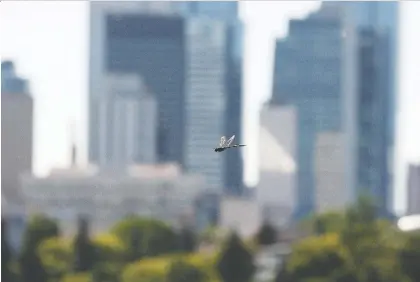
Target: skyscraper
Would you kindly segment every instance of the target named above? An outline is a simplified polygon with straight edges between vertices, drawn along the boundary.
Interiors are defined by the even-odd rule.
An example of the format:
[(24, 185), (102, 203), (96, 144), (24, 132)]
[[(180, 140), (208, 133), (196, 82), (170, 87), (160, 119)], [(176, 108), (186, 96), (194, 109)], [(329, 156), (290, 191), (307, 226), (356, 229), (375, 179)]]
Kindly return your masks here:
[[(278, 42), (276, 48), (276, 62), (272, 104), (296, 104), (299, 112), (298, 179), (298, 207), (296, 216), (300, 217), (314, 210), (314, 194), (327, 187), (316, 187), (336, 179), (340, 189), (343, 205), (363, 193), (372, 196), (379, 206), (379, 211), (382, 216), (390, 216), (392, 178), (395, 108), (396, 79), (395, 70), (396, 61), (397, 15), (398, 8), (396, 3), (362, 2), (353, 3), (325, 2), (319, 11), (304, 20), (292, 21), (290, 25), (290, 34), (287, 39)], [(320, 156), (326, 145), (340, 154), (331, 154), (337, 159), (327, 163)], [(314, 139), (318, 142), (315, 148), (318, 153), (316, 173), (314, 173)], [(340, 164), (341, 172), (336, 165), (327, 172), (325, 167), (335, 163)]]
[(156, 98), (158, 106), (158, 124), (157, 129), (158, 143), (157, 154), (159, 162), (174, 161), (182, 165), (184, 164), (184, 102), (185, 66), (184, 21), (181, 17), (173, 15), (167, 6), (147, 7), (136, 2), (91, 2), (91, 9), (90, 80), (89, 109), (89, 158), (91, 162), (97, 163), (99, 159), (100, 138), (98, 130), (98, 103), (104, 97), (107, 74), (111, 73), (136, 74), (144, 79), (145, 83)]
[(186, 142), (185, 146), (186, 160), (186, 167), (189, 172), (203, 174), (212, 187), (219, 189), (224, 188), (224, 175), (225, 159), (223, 155), (214, 153), (213, 149), (217, 144), (219, 137), (224, 135), (226, 115), (228, 90), (225, 83), (225, 75), (227, 71), (226, 57), (228, 57), (226, 25), (220, 21), (208, 19), (195, 18), (187, 20), (186, 32), (187, 62), (186, 67), (187, 71), (186, 84)]
[[(317, 12), (302, 20), (291, 20), (288, 37), (280, 41), (276, 45), (273, 93), (271, 103), (275, 105), (295, 105), (297, 113), (297, 185), (295, 218), (302, 218), (315, 210), (316, 205), (316, 181), (317, 177), (314, 165), (316, 161), (315, 147), (319, 133), (331, 133), (324, 136), (334, 136), (338, 133), (347, 134), (337, 140), (346, 140), (340, 147), (347, 151), (351, 149), (351, 144), (353, 136), (351, 123), (355, 119), (351, 117), (353, 104), (349, 99), (354, 96), (351, 89), (353, 67), (351, 61), (352, 34), (350, 28), (347, 37), (343, 37), (343, 31), (346, 26), (345, 17), (345, 12), (338, 3), (325, 2)], [(348, 174), (352, 171), (351, 167), (347, 166)], [(342, 177), (352, 179), (341, 172)], [(346, 186), (344, 190), (350, 190)], [(322, 142), (328, 144), (327, 140)], [(348, 181), (346, 185), (351, 185)]]
[(392, 207), (394, 146), (395, 125), (397, 105), (397, 68), (398, 22), (399, 2), (353, 2), (348, 4), (351, 9), (352, 20), (356, 26), (358, 34), (358, 55), (359, 59), (358, 74), (359, 87), (358, 96), (358, 162), (357, 183), (356, 192), (371, 194), (380, 207), (380, 213), (384, 216), (390, 216)]
[[(211, 19), (217, 21), (221, 21), (226, 25), (227, 40), (226, 44), (227, 52), (225, 59), (226, 69), (225, 76), (226, 98), (224, 135), (236, 135), (236, 140), (241, 141), (243, 136), (242, 131), (242, 118), (243, 96), (242, 86), (243, 68), (243, 39), (244, 35), (242, 23), (238, 17), (238, 1), (222, 1), (218, 2), (198, 1), (184, 1), (182, 2), (176, 2), (176, 9), (187, 19)], [(240, 194), (243, 189), (243, 163), (242, 152), (239, 150), (234, 150), (225, 154), (224, 169), (224, 180), (225, 192), (229, 194)], [(217, 144), (215, 139), (213, 146)]]
[(1, 151), (1, 159), (2, 163), (1, 170), (2, 175), (1, 179), (2, 195), (10, 206), (23, 204), (20, 191), (20, 175), (25, 172), (31, 172), (32, 168), (33, 112), (33, 101), (31, 96), (29, 95), (28, 84), (26, 80), (19, 77), (15, 71), (14, 63), (10, 61), (5, 61), (1, 63), (1, 127), (2, 134)]
[(388, 116), (393, 113), (390, 109), (389, 98), (391, 90), (388, 84), (390, 63), (388, 55), (389, 41), (389, 37), (386, 33), (367, 27), (358, 29), (358, 55), (359, 59), (358, 72), (358, 77), (359, 85), (357, 110), (358, 108), (357, 123), (358, 134), (357, 157), (357, 181), (356, 194), (366, 194), (372, 196), (374, 201), (376, 201), (380, 208), (380, 212), (384, 217), (389, 215), (391, 191), (392, 183), (391, 172), (393, 164), (389, 152), (392, 151), (390, 136), (388, 131), (392, 117)]

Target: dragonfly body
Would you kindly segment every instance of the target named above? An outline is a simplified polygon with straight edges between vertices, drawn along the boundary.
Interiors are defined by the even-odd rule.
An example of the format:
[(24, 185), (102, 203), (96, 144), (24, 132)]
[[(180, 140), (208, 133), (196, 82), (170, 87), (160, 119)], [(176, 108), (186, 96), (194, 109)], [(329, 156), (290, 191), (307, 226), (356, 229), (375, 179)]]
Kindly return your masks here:
[(217, 152), (222, 152), (226, 150), (226, 149), (233, 148), (242, 147), (247, 145), (240, 144), (232, 145), (231, 144), (236, 136), (234, 134), (232, 137), (227, 140), (226, 140), (225, 136), (222, 136), (220, 142), (219, 147), (215, 148), (214, 151)]

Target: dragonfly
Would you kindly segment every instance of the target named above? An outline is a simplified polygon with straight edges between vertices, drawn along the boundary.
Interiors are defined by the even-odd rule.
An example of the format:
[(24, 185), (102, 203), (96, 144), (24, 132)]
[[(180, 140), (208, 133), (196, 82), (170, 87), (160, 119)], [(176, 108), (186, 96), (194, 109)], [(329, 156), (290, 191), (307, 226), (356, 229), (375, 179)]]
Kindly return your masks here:
[(242, 147), (247, 145), (240, 144), (232, 145), (231, 145), (235, 137), (235, 135), (232, 136), (232, 137), (227, 140), (226, 141), (226, 137), (224, 136), (221, 137), (219, 147), (215, 148), (214, 151), (217, 152), (222, 152), (226, 150), (226, 149), (233, 148)]

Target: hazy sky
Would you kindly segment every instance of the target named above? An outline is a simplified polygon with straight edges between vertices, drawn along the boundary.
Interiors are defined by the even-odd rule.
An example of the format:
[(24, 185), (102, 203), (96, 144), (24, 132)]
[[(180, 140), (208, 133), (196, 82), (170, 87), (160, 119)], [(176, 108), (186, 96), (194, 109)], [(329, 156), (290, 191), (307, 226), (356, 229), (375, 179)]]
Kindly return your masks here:
[[(35, 99), (34, 171), (38, 174), (45, 174), (54, 166), (65, 167), (69, 162), (69, 127), (71, 120), (77, 123), (77, 142), (81, 150), (80, 162), (86, 164), (86, 124), (88, 33), (88, 2), (40, 1), (4, 1), (0, 4), (1, 58), (15, 60), (19, 74), (30, 79), (32, 93)], [(245, 113), (246, 131), (245, 141), (248, 145), (247, 158), (251, 160), (256, 158), (258, 123), (257, 115), (259, 102), (265, 100), (270, 94), (273, 43), (276, 36), (284, 36), (287, 30), (287, 20), (291, 17), (301, 17), (319, 6), (318, 1), (256, 1), (241, 3), (241, 15), (247, 24), (246, 39), (245, 85), (246, 97)], [(398, 171), (397, 208), (401, 208), (405, 194), (401, 192), (404, 179), (404, 164), (409, 160), (420, 159), (420, 130), (416, 125), (420, 120), (420, 84), (418, 78), (420, 71), (420, 33), (417, 29), (420, 25), (420, 2), (402, 2), (402, 11), (400, 87), (398, 129), (397, 167)], [(257, 178), (257, 171), (250, 161), (246, 168), (246, 180), (253, 185)]]

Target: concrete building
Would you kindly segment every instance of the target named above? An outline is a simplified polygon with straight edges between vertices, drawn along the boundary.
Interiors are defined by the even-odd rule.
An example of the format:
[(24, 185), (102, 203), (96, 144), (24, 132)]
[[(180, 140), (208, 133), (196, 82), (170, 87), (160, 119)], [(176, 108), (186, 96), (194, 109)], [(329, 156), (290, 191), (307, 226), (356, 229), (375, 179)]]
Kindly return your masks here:
[(315, 171), (316, 182), (315, 205), (315, 213), (322, 213), (337, 210), (341, 210), (350, 204), (352, 199), (349, 190), (345, 189), (345, 151), (343, 139), (343, 134), (334, 132), (323, 132), (318, 134), (315, 147)]
[(13, 62), (5, 61), (1, 63), (1, 131), (2, 135), (1, 146), (1, 178), (2, 200), (4, 196), (9, 207), (15, 206), (14, 210), (21, 210), (22, 199), (19, 184), (19, 174), (26, 172), (31, 172), (32, 168), (33, 148), (33, 100), (29, 93), (28, 85), (27, 81), (17, 76)]
[(158, 112), (157, 103), (154, 96), (150, 93), (145, 84), (138, 75), (134, 74), (130, 75), (128, 74), (118, 75), (114, 74), (108, 76), (106, 84), (106, 92), (102, 98), (97, 102), (98, 108), (98, 115), (99, 151), (99, 160), (98, 162), (101, 167), (121, 167), (138, 163), (147, 163), (151, 164), (157, 162), (157, 153), (156, 151), (157, 139)]
[(218, 228), (219, 227), (226, 231), (234, 230), (243, 238), (249, 238), (255, 235), (259, 229), (263, 221), (262, 212), (261, 208), (257, 201), (250, 199), (235, 197), (226, 197), (221, 199), (220, 210), (220, 216)]
[(143, 216), (157, 218), (177, 226), (185, 217), (194, 222), (194, 206), (195, 200), (206, 188), (204, 180), (200, 175), (183, 175), (177, 165), (168, 164), (159, 166), (147, 165), (132, 166), (121, 172), (99, 170), (94, 167), (82, 169), (76, 168), (52, 171), (47, 178), (38, 178), (29, 174), (23, 175), (21, 180), (27, 207), (28, 213), (41, 212), (59, 220), (62, 225), (65, 234), (73, 234), (76, 229), (76, 220), (78, 215), (83, 214), (89, 216), (92, 221), (92, 232), (104, 232), (117, 221), (129, 214), (137, 214)]
[(260, 139), (259, 143), (260, 151), (259, 155), (260, 159), (259, 163), (260, 169), (260, 173), (259, 182), (256, 189), (256, 199), (263, 210), (264, 217), (272, 223), (280, 227), (288, 223), (295, 207), (296, 179), (296, 165), (295, 161), (296, 155), (296, 112), (295, 108), (290, 106), (286, 107), (268, 105), (262, 109), (260, 117)]
[(160, 5), (132, 2), (91, 2), (90, 7), (90, 49), (89, 86), (89, 161), (97, 164), (99, 160), (100, 136), (98, 130), (98, 103), (104, 97), (106, 81), (109, 73), (137, 74), (144, 79), (145, 83), (156, 98), (158, 106), (158, 141), (157, 152), (158, 160), (162, 162), (175, 162), (184, 165), (184, 104), (185, 65), (184, 20), (179, 16), (174, 15), (169, 3)]
[(407, 215), (409, 215), (420, 214), (420, 165), (411, 165), (409, 166), (408, 175), (408, 196)]

